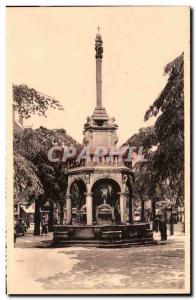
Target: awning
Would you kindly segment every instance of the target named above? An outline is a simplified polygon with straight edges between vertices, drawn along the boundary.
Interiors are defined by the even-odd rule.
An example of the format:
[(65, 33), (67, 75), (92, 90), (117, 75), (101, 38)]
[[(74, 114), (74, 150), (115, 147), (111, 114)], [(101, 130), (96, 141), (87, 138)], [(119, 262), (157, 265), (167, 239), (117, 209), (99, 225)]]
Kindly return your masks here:
[(35, 204), (34, 203), (28, 207), (22, 206), (21, 207), (25, 213), (29, 214), (34, 213), (35, 213)]

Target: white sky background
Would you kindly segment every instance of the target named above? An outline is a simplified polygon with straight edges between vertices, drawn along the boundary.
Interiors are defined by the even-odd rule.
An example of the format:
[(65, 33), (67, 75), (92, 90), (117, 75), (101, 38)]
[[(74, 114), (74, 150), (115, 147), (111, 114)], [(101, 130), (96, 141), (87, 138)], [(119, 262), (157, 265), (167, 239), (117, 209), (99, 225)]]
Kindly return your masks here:
[(7, 73), (9, 84), (25, 84), (59, 100), (64, 107), (64, 111), (56, 111), (52, 110), (47, 113), (48, 118), (32, 117), (24, 122), (25, 127), (33, 124), (33, 128), (41, 126), (49, 128), (63, 128), (77, 141), (82, 142), (82, 131), (87, 116), (92, 114), (96, 103), (95, 66), (95, 58), (94, 41), (98, 24), (101, 28), (104, 50), (103, 57), (103, 103), (110, 117), (114, 116), (118, 125), (119, 144), (124, 142), (141, 127), (154, 123), (153, 119), (148, 123), (143, 121), (145, 112), (159, 94), (166, 82), (163, 72), (164, 66), (183, 52), (188, 42), (187, 38), (188, 22), (188, 9), (173, 7), (165, 7), (97, 8), (60, 8), (7, 8)]

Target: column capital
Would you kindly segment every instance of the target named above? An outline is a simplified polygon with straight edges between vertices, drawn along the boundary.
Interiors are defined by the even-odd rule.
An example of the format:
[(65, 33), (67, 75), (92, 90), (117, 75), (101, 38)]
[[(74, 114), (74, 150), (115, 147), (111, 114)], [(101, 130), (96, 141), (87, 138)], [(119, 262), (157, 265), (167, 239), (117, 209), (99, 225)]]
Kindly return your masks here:
[(118, 195), (123, 196), (128, 196), (130, 194), (127, 192), (118, 192)]
[(88, 192), (83, 193), (87, 196), (92, 196), (94, 194), (90, 192)]

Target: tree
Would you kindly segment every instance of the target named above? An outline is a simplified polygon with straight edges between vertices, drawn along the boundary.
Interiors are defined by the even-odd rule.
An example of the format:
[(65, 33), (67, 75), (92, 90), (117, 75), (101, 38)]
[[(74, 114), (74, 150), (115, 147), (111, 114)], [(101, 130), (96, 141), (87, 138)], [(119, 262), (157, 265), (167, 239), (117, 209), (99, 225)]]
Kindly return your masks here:
[(65, 130), (61, 129), (53, 130), (42, 127), (39, 128), (34, 130), (32, 129), (25, 129), (21, 132), (15, 132), (14, 137), (14, 151), (22, 156), (34, 166), (36, 170), (36, 175), (39, 179), (44, 191), (44, 193), (39, 197), (35, 199), (35, 230), (34, 234), (39, 236), (40, 232), (40, 209), (48, 200), (50, 203), (50, 210), (49, 229), (52, 230), (53, 204), (55, 203), (59, 205), (63, 211), (64, 200), (67, 184), (67, 176), (65, 170), (65, 164), (61, 162), (55, 163), (49, 161), (47, 155), (50, 148), (55, 144), (74, 145), (78, 148), (80, 146), (74, 139), (67, 135)]
[[(35, 200), (35, 234), (40, 234), (40, 206), (43, 204), (44, 198), (48, 196), (48, 189), (52, 191), (57, 184), (56, 181), (53, 185), (53, 180), (55, 177), (53, 169), (43, 164), (46, 160), (46, 149), (50, 150), (51, 144), (51, 136), (54, 141), (54, 136), (59, 139), (65, 138), (66, 132), (63, 130), (58, 130), (58, 134), (51, 130), (47, 131), (47, 129), (41, 128), (42, 129), (33, 131), (32, 129), (26, 130), (22, 132), (14, 132), (14, 185), (15, 197), (19, 199), (26, 204), (29, 204)], [(56, 109), (62, 110), (63, 108), (59, 101), (51, 97), (39, 92), (34, 89), (30, 88), (26, 85), (20, 84), (22, 85), (13, 85), (13, 107), (15, 112), (16, 110), (21, 118), (28, 118), (35, 114), (46, 117), (46, 112), (49, 107)], [(40, 176), (44, 170), (46, 171), (45, 178)], [(53, 171), (52, 176), (49, 172)], [(50, 215), (52, 216), (52, 211)]]
[(135, 177), (134, 186), (133, 191), (134, 189), (134, 196), (135, 200), (138, 199), (141, 203), (142, 210), (141, 211), (141, 218), (144, 222), (144, 201), (150, 198), (152, 201), (153, 219), (155, 215), (156, 192), (156, 188), (158, 184), (157, 179), (157, 174), (156, 169), (153, 168), (154, 151), (152, 151), (152, 146), (157, 146), (158, 140), (153, 126), (148, 127), (139, 129), (139, 132), (133, 135), (126, 143), (127, 145), (136, 147), (135, 152), (138, 153), (139, 147), (143, 146), (143, 152), (145, 161), (141, 160), (137, 161), (133, 167)]
[(47, 156), (49, 149), (57, 143), (58, 144), (62, 143), (67, 146), (73, 145), (79, 148), (79, 145), (72, 137), (68, 135), (64, 129), (59, 129), (55, 130), (46, 128), (42, 127), (33, 130), (32, 128), (25, 129), (21, 132), (14, 132), (14, 149), (18, 152), (36, 165), (44, 161), (48, 161)]
[(21, 203), (25, 204), (28, 203), (29, 205), (35, 201), (38, 197), (44, 193), (43, 187), (41, 182), (37, 175), (37, 170), (35, 166), (29, 161), (18, 153), (14, 153), (14, 198), (18, 199)]
[(150, 117), (159, 115), (154, 126), (157, 137), (159, 142), (157, 150), (154, 157), (154, 168), (158, 170), (159, 181), (163, 181), (168, 180), (170, 188), (173, 190), (173, 195), (177, 196), (178, 201), (183, 201), (184, 191), (184, 55), (182, 54), (166, 66), (163, 73), (169, 77), (166, 85), (158, 97), (146, 112), (145, 117), (147, 121)]
[[(178, 204), (183, 202), (184, 186), (184, 56), (182, 54), (166, 66), (164, 70), (166, 75), (169, 77), (166, 85), (158, 97), (146, 112), (144, 119), (146, 121), (153, 116), (157, 116), (154, 126), (140, 129), (138, 133), (132, 136), (127, 142), (130, 146), (136, 146), (138, 151), (139, 146), (143, 146), (144, 150), (145, 158), (147, 158), (147, 162), (138, 161), (134, 166), (135, 176), (134, 193), (143, 201), (143, 196), (151, 197), (153, 214), (155, 217), (155, 205), (159, 197), (163, 198), (165, 196), (175, 199), (176, 203)], [(152, 146), (156, 146), (155, 150), (152, 149)]]
[(61, 105), (59, 101), (52, 97), (43, 94), (43, 93), (39, 92), (32, 88), (30, 88), (26, 85), (22, 84), (18, 85), (13, 85), (13, 104), (14, 110), (18, 112), (20, 116), (26, 119), (31, 117), (33, 114), (37, 114), (40, 116), (45, 116), (46, 118), (46, 112), (49, 107), (56, 109), (63, 110), (63, 106)]
[(139, 128), (139, 132), (130, 137), (124, 145), (127, 145), (136, 147), (136, 151), (135, 149), (136, 153), (141, 145), (142, 146), (144, 151), (144, 153), (148, 153), (152, 146), (156, 146), (158, 142), (154, 127), (155, 126), (147, 126), (149, 127), (144, 127), (140, 129)]
[(44, 194), (47, 196), (51, 196), (52, 193), (56, 195), (65, 188), (65, 184), (66, 182), (65, 177), (64, 164), (60, 162), (55, 163), (48, 161), (48, 153), (49, 149), (53, 146), (54, 142), (61, 143), (68, 146), (73, 145), (77, 147), (81, 146), (73, 139), (68, 135), (67, 135), (65, 130), (62, 129), (54, 130), (49, 129), (42, 127), (34, 130), (32, 129), (25, 129), (21, 132), (16, 132), (14, 135), (14, 149), (15, 153), (18, 153), (34, 165), (36, 169), (36, 173), (44, 189)]

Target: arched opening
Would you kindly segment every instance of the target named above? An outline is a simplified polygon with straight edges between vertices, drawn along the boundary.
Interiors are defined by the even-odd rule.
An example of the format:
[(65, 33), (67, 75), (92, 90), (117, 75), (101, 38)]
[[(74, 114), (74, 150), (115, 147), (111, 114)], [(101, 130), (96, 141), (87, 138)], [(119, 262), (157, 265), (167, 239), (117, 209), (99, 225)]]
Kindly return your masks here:
[(120, 217), (119, 198), (119, 194), (121, 191), (120, 185), (114, 180), (109, 178), (104, 178), (96, 181), (93, 185), (91, 190), (93, 199), (93, 222), (97, 224), (116, 224), (120, 223)]
[(80, 179), (78, 179), (73, 182), (70, 187), (70, 194), (72, 206), (72, 224), (86, 224), (86, 201), (85, 194), (87, 191), (85, 183)]

